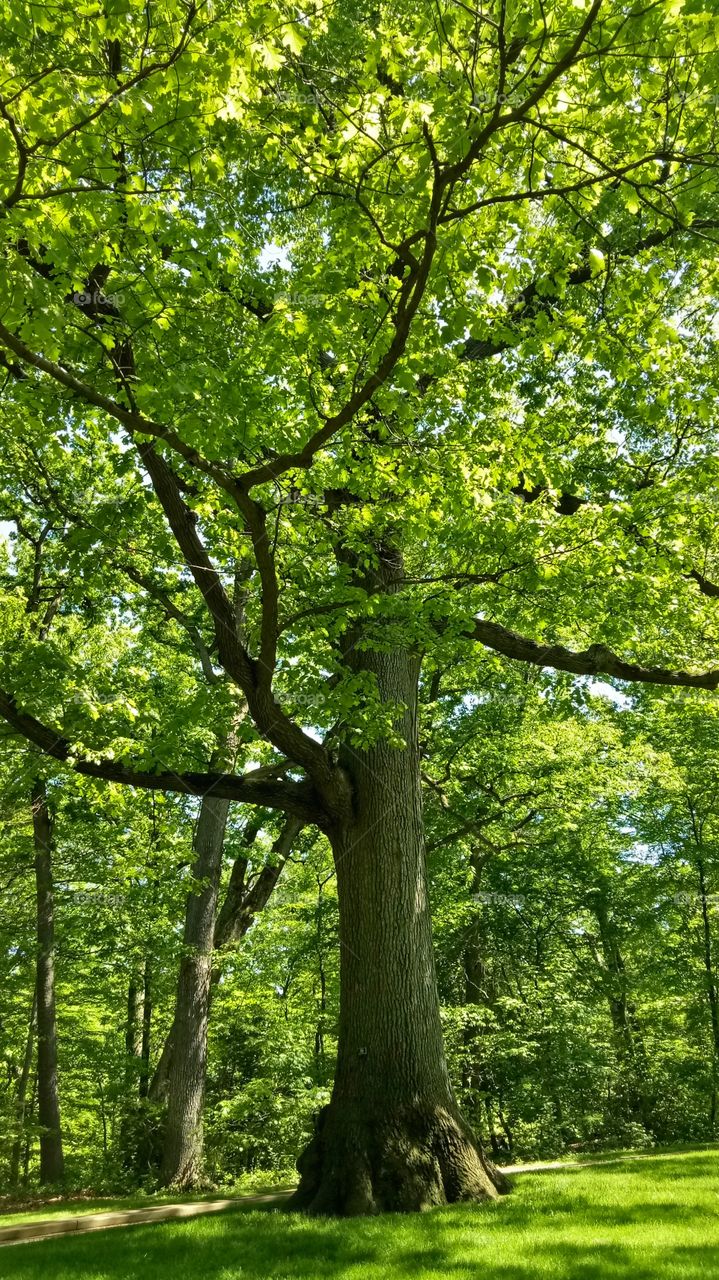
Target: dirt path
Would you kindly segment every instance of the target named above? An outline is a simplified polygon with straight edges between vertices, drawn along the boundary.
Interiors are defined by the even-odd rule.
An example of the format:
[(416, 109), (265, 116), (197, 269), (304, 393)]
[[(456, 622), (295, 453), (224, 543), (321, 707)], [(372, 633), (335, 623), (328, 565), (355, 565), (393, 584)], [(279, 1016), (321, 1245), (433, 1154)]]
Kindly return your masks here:
[(292, 1193), (288, 1191), (269, 1194), (228, 1198), (208, 1201), (189, 1202), (64, 1217), (30, 1220), (0, 1228), (0, 1246), (25, 1242), (70, 1234), (176, 1219), (195, 1217), (203, 1214), (221, 1212), (239, 1207), (275, 1203), (280, 1204)]

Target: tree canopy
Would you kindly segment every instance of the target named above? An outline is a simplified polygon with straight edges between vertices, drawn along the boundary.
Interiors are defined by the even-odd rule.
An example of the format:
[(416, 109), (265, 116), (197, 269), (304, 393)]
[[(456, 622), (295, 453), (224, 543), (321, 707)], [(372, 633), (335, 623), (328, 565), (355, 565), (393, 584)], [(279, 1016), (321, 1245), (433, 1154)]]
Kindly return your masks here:
[[(716, 691), (716, 302), (718, 17), (701, 0), (444, 3), (387, 6), (125, 0), (0, 6), (5, 48), (0, 111), (3, 168), (0, 507), (16, 533), (3, 565), (0, 711), (27, 773), (79, 791), (98, 780), (153, 793), (186, 821), (188, 798), (256, 806), (279, 841), (278, 811), (328, 837), (337, 874), (341, 968), (338, 1063), (332, 1099), (303, 1158), (299, 1203), (316, 1211), (369, 1212), (495, 1194), (502, 1184), (459, 1112), (444, 1058), (432, 945), (421, 790), (457, 812), (455, 836), (474, 805), (465, 780), (441, 790), (447, 742), (498, 679), (513, 689), (525, 669), (706, 692)], [(563, 910), (595, 911), (598, 985), (620, 981), (622, 919), (600, 874), (598, 887), (569, 890)], [(602, 773), (607, 820), (597, 866), (614, 865), (622, 806)], [(628, 1061), (632, 1014), (614, 992), (614, 1049)], [(457, 679), (455, 716), (419, 716)], [(627, 1106), (648, 1123), (635, 1053)], [(566, 833), (560, 821), (548, 846), (562, 860)], [(541, 676), (543, 689), (562, 690), (564, 676)], [(504, 752), (502, 720), (486, 732)]]

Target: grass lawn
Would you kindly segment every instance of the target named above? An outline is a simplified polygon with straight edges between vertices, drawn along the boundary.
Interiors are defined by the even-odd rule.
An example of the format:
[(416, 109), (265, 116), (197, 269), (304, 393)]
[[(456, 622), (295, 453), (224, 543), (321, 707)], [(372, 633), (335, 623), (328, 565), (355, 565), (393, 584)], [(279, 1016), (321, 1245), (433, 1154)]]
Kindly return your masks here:
[(417, 1216), (342, 1221), (306, 1219), (277, 1210), (238, 1210), (190, 1221), (120, 1229), (0, 1249), (0, 1275), (6, 1280), (171, 1280), (417, 1280), (531, 1280), (541, 1276), (561, 1280), (702, 1280), (719, 1275), (719, 1152), (704, 1150), (627, 1158), (592, 1167), (587, 1166), (518, 1175), (513, 1194), (492, 1205), (452, 1207)]

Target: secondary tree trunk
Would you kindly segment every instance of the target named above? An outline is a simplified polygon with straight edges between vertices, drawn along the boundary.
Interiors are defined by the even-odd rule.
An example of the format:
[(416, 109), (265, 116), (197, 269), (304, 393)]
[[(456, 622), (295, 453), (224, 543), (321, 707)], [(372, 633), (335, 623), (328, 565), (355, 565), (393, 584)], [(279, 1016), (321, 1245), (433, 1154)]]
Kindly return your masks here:
[(144, 964), (142, 988), (142, 1016), (140, 1046), (140, 1062), (139, 1095), (141, 1099), (147, 1097), (149, 1087), (150, 1071), (151, 1041), (153, 1002), (152, 984), (153, 980), (151, 956), (147, 955)]
[(60, 1183), (64, 1176), (64, 1161), (58, 1093), (57, 1064), (57, 1044), (54, 953), (54, 915), (52, 861), (52, 824), (47, 804), (45, 784), (39, 779), (33, 787), (32, 800), (37, 910), (37, 985), (36, 989), (37, 1017), (38, 1118), (40, 1126), (40, 1183)]
[[(274, 861), (263, 867), (255, 879), (248, 885), (246, 881), (247, 859), (244, 853), (235, 860), (224, 900), (216, 918), (213, 943), (214, 952), (240, 941), (256, 917), (266, 906), (291, 850), (292, 845), (303, 825), (300, 819), (288, 817), (272, 847)], [(160, 1104), (167, 1104), (170, 1071), (175, 1033), (174, 1018), (152, 1078), (149, 1093), (150, 1102)], [(262, 826), (261, 818), (250, 823), (244, 835), (245, 850), (250, 847)], [(211, 991), (219, 979), (220, 968), (214, 963), (211, 974)]]
[(710, 1109), (710, 1130), (713, 1138), (715, 1134), (717, 1123), (717, 1104), (719, 1069), (719, 994), (714, 965), (710, 918), (708, 909), (706, 871), (703, 855), (699, 851), (696, 858), (699, 881), (703, 935), (703, 959), (706, 983), (706, 995), (710, 1013), (712, 1036), (712, 1087)]
[(128, 1086), (137, 1089), (139, 1085), (140, 1075), (140, 1064), (142, 1060), (143, 1020), (143, 997), (144, 983), (137, 971), (133, 970), (128, 983), (127, 1017), (125, 1038), (126, 1058), (126, 1082)]
[(27, 1102), (28, 1086), (32, 1066), (34, 1043), (36, 1011), (36, 988), (34, 988), (23, 1062), (18, 1082), (15, 1104), (16, 1117), (15, 1122), (16, 1128), (10, 1160), (9, 1181), (11, 1188), (16, 1189), (19, 1183), (20, 1166), (25, 1125), (25, 1117)]
[(171, 1042), (168, 1078), (168, 1107), (161, 1175), (163, 1184), (186, 1188), (196, 1185), (201, 1176), (203, 1151), (203, 1114), (213, 945), (224, 840), (230, 801), (204, 796), (195, 833), (196, 860), (192, 872), (198, 886), (188, 899)]
[(502, 1181), (484, 1155), (459, 1111), (450, 1085), (443, 1046), (427, 888), (417, 733), (417, 686), (420, 661), (408, 651), (371, 652), (354, 648), (352, 662), (375, 675), (382, 701), (399, 707), (395, 725), (407, 745), (397, 749), (384, 740), (364, 751), (344, 750), (342, 762), (353, 783), (353, 817), (331, 834), (337, 876), (340, 922), (340, 967), (341, 985), (338, 1060), (331, 1102), (319, 1118), (316, 1133), (297, 1164), (302, 1178), (293, 1204), (314, 1213), (365, 1214), (389, 1210), (414, 1211), (449, 1202), (495, 1197)]
[(590, 938), (594, 956), (602, 974), (611, 1020), (620, 1073), (616, 1096), (618, 1118), (641, 1124), (650, 1130), (653, 1117), (653, 1103), (649, 1091), (649, 1072), (642, 1031), (636, 1006), (629, 993), (628, 978), (617, 927), (610, 910), (605, 893), (600, 888), (592, 894), (591, 905), (598, 927), (600, 951)]
[(499, 1155), (502, 1148), (496, 1132), (493, 1113), (493, 1102), (497, 1107), (503, 1131), (507, 1135), (506, 1150), (511, 1153), (510, 1133), (502, 1112), (501, 1097), (492, 1097), (494, 1090), (484, 1062), (482, 1029), (482, 1011), (493, 1008), (496, 1000), (496, 990), (487, 965), (483, 935), (483, 923), (479, 899), (484, 860), (476, 850), (471, 855), (472, 875), (471, 892), (475, 900), (475, 906), (467, 928), (462, 960), (464, 983), (464, 1004), (469, 1014), (463, 1030), (464, 1056), (463, 1086), (470, 1116), (479, 1120), (483, 1111), (491, 1148), (493, 1155)]

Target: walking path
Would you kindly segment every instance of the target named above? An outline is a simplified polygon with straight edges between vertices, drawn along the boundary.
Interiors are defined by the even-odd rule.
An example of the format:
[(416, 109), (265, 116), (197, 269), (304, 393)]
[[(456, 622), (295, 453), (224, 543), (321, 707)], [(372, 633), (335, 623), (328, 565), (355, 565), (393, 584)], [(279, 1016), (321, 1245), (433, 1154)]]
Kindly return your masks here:
[(224, 1199), (161, 1205), (116, 1211), (84, 1214), (79, 1216), (29, 1220), (4, 1227), (0, 1226), (0, 1246), (25, 1242), (69, 1234), (176, 1219), (188, 1218), (210, 1213), (220, 1212), (239, 1207), (275, 1203), (280, 1204), (292, 1193), (288, 1192), (228, 1198)]

